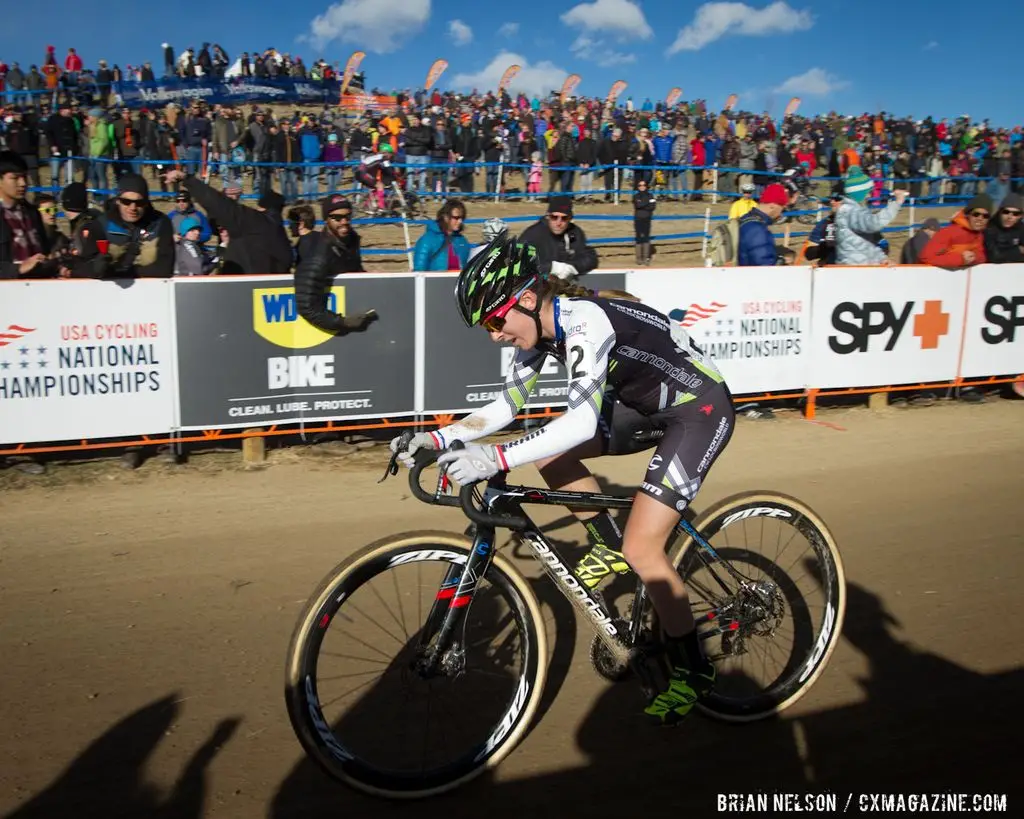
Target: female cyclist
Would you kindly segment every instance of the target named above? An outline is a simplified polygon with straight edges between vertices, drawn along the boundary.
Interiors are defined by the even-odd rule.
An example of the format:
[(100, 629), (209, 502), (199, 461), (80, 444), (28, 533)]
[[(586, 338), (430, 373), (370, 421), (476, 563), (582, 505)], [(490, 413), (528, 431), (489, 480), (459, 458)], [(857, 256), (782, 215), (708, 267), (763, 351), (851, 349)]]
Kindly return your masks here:
[[(623, 535), (621, 556), (643, 580), (666, 635), (672, 673), (667, 688), (650, 701), (644, 712), (660, 724), (680, 721), (714, 685), (715, 669), (701, 651), (685, 587), (666, 554), (667, 539), (733, 432), (734, 418), (731, 396), (718, 369), (680, 327), (642, 303), (625, 299), (563, 295), (572, 286), (540, 274), (535, 250), (502, 233), (464, 266), (454, 291), (459, 312), (467, 326), (483, 325), (495, 343), (512, 344), (518, 350), (500, 397), (463, 420), (433, 432), (416, 434), (403, 459), (409, 465), (417, 448), (442, 449), (457, 439), (466, 442), (494, 433), (509, 424), (526, 403), (548, 355), (553, 355), (565, 365), (568, 377), (568, 412), (545, 426), (511, 442), (499, 445), (473, 445), (441, 455), (451, 477), (464, 485), (528, 463), (534, 463), (549, 487), (570, 491), (600, 492), (597, 482), (580, 461), (606, 454), (623, 454), (640, 449), (630, 431), (644, 427), (664, 430), (639, 489)], [(579, 515), (593, 538), (603, 544), (617, 542), (617, 530), (606, 512), (588, 520)], [(615, 570), (615, 552), (604, 548), (603, 555)]]

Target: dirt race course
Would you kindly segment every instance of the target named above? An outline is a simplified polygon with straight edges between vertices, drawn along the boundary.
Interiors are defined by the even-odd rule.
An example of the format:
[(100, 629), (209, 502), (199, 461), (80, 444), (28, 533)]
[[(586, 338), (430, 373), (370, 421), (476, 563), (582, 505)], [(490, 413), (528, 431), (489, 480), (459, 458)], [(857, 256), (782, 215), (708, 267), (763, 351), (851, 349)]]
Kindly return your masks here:
[[(327, 571), (356, 547), (388, 534), (421, 528), (462, 530), (457, 512), (422, 506), (399, 480), (377, 485), (384, 454), (376, 449), (348, 458), (276, 457), (263, 469), (243, 470), (234, 458), (220, 469), (93, 469), (89, 477), (0, 493), (0, 726), (0, 816), (26, 817), (394, 817), (418, 810), (445, 816), (548, 817), (711, 816), (719, 793), (836, 791), (841, 807), (847, 793), (945, 791), (1008, 793), (1010, 814), (1020, 816), (1019, 732), (1024, 723), (1024, 622), (1019, 616), (1024, 517), (1021, 505), (1024, 403), (991, 399), (987, 404), (822, 412), (819, 424), (784, 415), (774, 422), (741, 420), (734, 440), (702, 492), (701, 505), (745, 489), (772, 488), (802, 498), (836, 533), (850, 584), (844, 635), (825, 673), (807, 696), (778, 720), (733, 727), (696, 717), (676, 730), (657, 730), (639, 723), (637, 690), (629, 683), (613, 685), (597, 677), (586, 658), (591, 634), (556, 597), (548, 710), (499, 770), (456, 792), (416, 806), (372, 800), (328, 780), (303, 755), (288, 723), (282, 695), (285, 648), (301, 605)], [(635, 485), (646, 459), (640, 455), (595, 462), (595, 471), (613, 487)], [(534, 585), (548, 607), (553, 602), (547, 583)], [(565, 527), (555, 537), (579, 538), (583, 531)], [(537, 480), (534, 469), (523, 468), (513, 478)], [(535, 577), (536, 564), (519, 562)]]

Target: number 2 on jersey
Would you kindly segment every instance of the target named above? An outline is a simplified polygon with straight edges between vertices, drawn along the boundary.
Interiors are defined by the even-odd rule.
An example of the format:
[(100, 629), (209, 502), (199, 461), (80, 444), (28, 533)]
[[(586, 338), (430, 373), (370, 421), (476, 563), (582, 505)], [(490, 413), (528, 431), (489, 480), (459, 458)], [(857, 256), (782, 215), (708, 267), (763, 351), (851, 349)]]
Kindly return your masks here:
[(588, 373), (580, 366), (584, 355), (583, 347), (576, 345), (570, 348), (570, 356), (572, 359), (572, 363), (570, 371), (570, 378), (575, 379), (585, 377)]

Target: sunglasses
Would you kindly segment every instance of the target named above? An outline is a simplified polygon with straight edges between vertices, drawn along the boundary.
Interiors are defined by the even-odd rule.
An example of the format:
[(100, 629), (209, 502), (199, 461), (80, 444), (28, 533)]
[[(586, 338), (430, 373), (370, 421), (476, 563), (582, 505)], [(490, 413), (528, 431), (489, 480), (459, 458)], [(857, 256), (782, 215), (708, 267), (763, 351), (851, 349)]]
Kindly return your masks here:
[(969, 216), (973, 218), (985, 219), (986, 220), (990, 219), (990, 213), (985, 211), (980, 211), (976, 210), (970, 212)]
[(51, 214), (56, 214), (57, 210), (55, 207), (44, 207), (39, 209), (40, 213), (48, 214), (53, 215)]
[(481, 326), (485, 328), (488, 332), (501, 332), (506, 324), (506, 316), (512, 309), (518, 305), (519, 299), (523, 293), (533, 285), (534, 281), (532, 278), (530, 282), (508, 300), (505, 304), (493, 311), (481, 321)]
[(117, 200), (120, 204), (126, 207), (144, 208), (147, 203), (145, 199), (131, 199), (120, 196)]
[(1004, 214), (1012, 216), (1021, 216), (1023, 211), (1015, 209), (1005, 209), (1005, 207), (1002, 211)]
[(328, 215), (328, 220), (333, 222), (350, 221), (352, 217), (350, 213), (341, 213), (339, 214), (336, 213)]
[(566, 215), (554, 213), (550, 213), (552, 214), (548, 214), (548, 219), (552, 221), (559, 222), (565, 222), (569, 221), (570, 217)]

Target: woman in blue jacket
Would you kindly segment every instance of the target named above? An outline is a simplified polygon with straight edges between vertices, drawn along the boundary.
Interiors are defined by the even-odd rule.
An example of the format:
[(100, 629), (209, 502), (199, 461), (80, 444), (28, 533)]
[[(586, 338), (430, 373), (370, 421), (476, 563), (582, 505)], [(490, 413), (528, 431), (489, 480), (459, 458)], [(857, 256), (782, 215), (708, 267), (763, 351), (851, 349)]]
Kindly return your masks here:
[(414, 271), (460, 271), (468, 259), (471, 247), (468, 241), (462, 234), (466, 211), (464, 203), (456, 198), (446, 202), (439, 210), (435, 222), (428, 224), (425, 232), (416, 242), (414, 250)]

